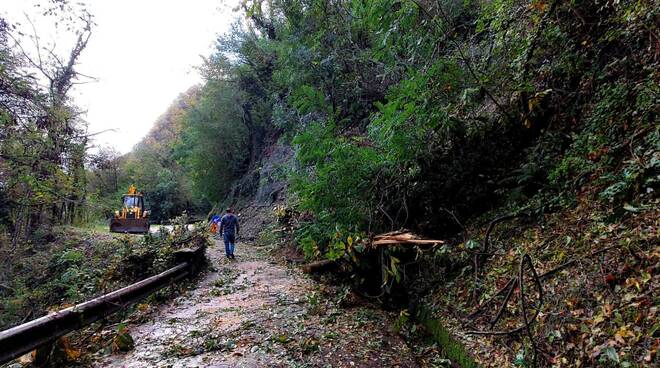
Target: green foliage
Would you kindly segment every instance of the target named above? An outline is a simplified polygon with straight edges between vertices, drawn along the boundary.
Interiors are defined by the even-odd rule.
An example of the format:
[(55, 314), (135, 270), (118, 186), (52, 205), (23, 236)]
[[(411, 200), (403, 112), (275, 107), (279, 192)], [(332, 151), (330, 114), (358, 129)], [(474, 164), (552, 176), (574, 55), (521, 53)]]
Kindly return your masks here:
[[(17, 248), (10, 259), (3, 260), (6, 272), (1, 276), (0, 281), (3, 287), (0, 291), (0, 327), (7, 327), (18, 323), (30, 313), (37, 316), (52, 308), (59, 309), (63, 305), (74, 304), (138, 281), (163, 271), (174, 265), (173, 252), (183, 246), (205, 246), (208, 241), (204, 230), (191, 232), (178, 225), (175, 231), (141, 236), (122, 235), (114, 237), (104, 233), (68, 227), (54, 229), (53, 240), (37, 250)], [(180, 221), (187, 222), (183, 217)]]
[[(86, 47), (93, 24), (91, 16), (82, 5), (64, 2), (43, 13), (43, 17), (52, 22), (55, 28), (61, 28), (78, 38), (71, 50), (64, 51), (69, 56), (65, 59), (59, 56), (63, 50), (52, 42), (42, 39), (37, 33), (27, 37), (19, 24), (11, 24), (0, 17), (0, 94), (2, 101), (0, 105), (0, 156), (2, 160), (2, 184), (0, 191), (5, 199), (1, 213), (5, 215), (0, 221), (12, 225), (12, 245), (28, 240), (30, 233), (43, 224), (71, 224), (80, 222), (84, 219), (85, 179), (84, 167), (87, 144), (86, 127), (68, 93), (80, 76), (75, 72), (78, 59)], [(40, 57), (45, 49), (49, 50), (48, 57)]]
[(78, 264), (82, 261), (84, 256), (83, 253), (78, 250), (66, 250), (66, 251), (62, 253), (57, 261), (58, 266), (59, 265), (68, 265), (72, 264), (74, 265)]
[[(306, 260), (311, 260), (315, 259), (319, 257), (321, 253), (317, 242), (311, 234), (309, 230), (305, 231), (304, 230), (300, 232), (305, 235), (299, 236), (298, 242), (299, 246), (302, 250)], [(320, 235), (318, 238), (322, 238)]]
[(176, 159), (184, 167), (192, 182), (193, 191), (205, 201), (215, 203), (221, 201), (227, 193), (233, 180), (237, 178), (244, 168), (246, 160), (247, 140), (247, 130), (242, 120), (243, 113), (240, 109), (239, 92), (229, 83), (218, 81), (210, 81), (202, 89), (199, 100), (191, 110), (185, 116), (181, 142), (176, 146)]
[(381, 287), (387, 292), (391, 292), (394, 286), (401, 283), (402, 279), (402, 274), (399, 266), (401, 262), (399, 258), (395, 257), (393, 254), (389, 254), (385, 260), (387, 262), (383, 266), (383, 283)]
[(446, 132), (460, 128), (460, 122), (450, 118), (448, 109), (452, 107), (447, 102), (454, 100), (455, 92), (461, 89), (461, 69), (452, 61), (440, 60), (426, 71), (417, 73), (413, 72), (409, 77), (390, 89), (386, 104), (376, 102), (375, 105), (379, 110), (370, 126), (370, 136), (381, 148), (389, 164), (404, 165), (427, 157), (431, 147), (428, 142), (441, 141), (447, 136)]
[[(650, 73), (654, 65), (644, 48), (643, 4), (631, 4), (535, 3), (531, 6), (523, 1), (460, 2), (446, 1), (432, 4), (386, 0), (331, 3), (303, 0), (264, 3), (257, 0), (244, 3), (247, 27), (238, 23), (231, 34), (220, 38), (215, 52), (202, 67), (207, 80), (197, 106), (187, 113), (183, 140), (177, 147), (177, 158), (192, 178), (195, 192), (217, 204), (252, 176), (260, 158), (255, 153), (269, 134), (295, 146), (297, 165), (290, 170), (289, 181), (294, 205), (305, 215), (295, 235), (307, 257), (341, 258), (347, 245), (336, 238), (337, 233), (373, 232), (405, 226), (449, 236), (458, 226), (443, 208), (454, 208), (458, 218), (466, 218), (505, 201), (521, 204), (538, 194), (565, 196), (594, 178), (601, 187), (601, 198), (620, 202), (650, 190), (656, 182), (657, 149), (649, 123), (655, 119), (657, 84)], [(616, 51), (631, 38), (639, 44), (641, 67)], [(625, 134), (635, 135), (634, 159), (622, 159), (630, 145)], [(586, 20), (573, 16), (577, 14), (597, 14)]]
[[(292, 189), (297, 193), (300, 199), (299, 208), (314, 212), (317, 225), (322, 229), (318, 232), (331, 236), (338, 225), (341, 232), (352, 226), (366, 226), (370, 213), (370, 201), (374, 195), (369, 190), (371, 186), (371, 179), (378, 169), (379, 160), (376, 151), (372, 148), (360, 145), (358, 140), (342, 137), (334, 137), (332, 124), (315, 123), (296, 137), (294, 143), (298, 145), (297, 158), (303, 168), (291, 176)], [(330, 239), (326, 236), (317, 240), (326, 241)]]
[(405, 309), (400, 311), (399, 315), (393, 324), (393, 329), (396, 333), (400, 333), (405, 326), (409, 323), (410, 318), (410, 314), (407, 309)]
[[(658, 128), (652, 126), (656, 104), (649, 97), (657, 87), (648, 83), (632, 86), (625, 81), (609, 86), (600, 91), (595, 97), (594, 109), (583, 130), (575, 135), (575, 139), (564, 157), (549, 175), (550, 182), (561, 188), (577, 185), (570, 179), (581, 180), (597, 175), (599, 183), (608, 185), (600, 192), (601, 199), (619, 202), (630, 198), (633, 193), (644, 195), (656, 185), (658, 179), (653, 173), (658, 171), (658, 154), (660, 146), (658, 136)], [(621, 160), (622, 155), (631, 152), (632, 158), (625, 160)]]
[(293, 90), (290, 99), (290, 101), (293, 107), (303, 114), (319, 111), (322, 111), (327, 108), (324, 94), (309, 85), (300, 85), (297, 89)]

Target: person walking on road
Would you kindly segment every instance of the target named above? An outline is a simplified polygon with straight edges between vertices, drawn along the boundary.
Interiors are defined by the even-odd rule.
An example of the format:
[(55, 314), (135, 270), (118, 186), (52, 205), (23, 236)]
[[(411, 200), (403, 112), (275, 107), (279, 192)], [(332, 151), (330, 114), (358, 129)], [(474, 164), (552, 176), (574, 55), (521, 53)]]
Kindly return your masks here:
[(234, 214), (232, 209), (228, 208), (226, 211), (227, 213), (220, 219), (219, 228), (219, 233), (222, 234), (225, 246), (226, 255), (228, 259), (235, 259), (234, 252), (236, 238), (239, 233), (239, 224), (238, 217)]

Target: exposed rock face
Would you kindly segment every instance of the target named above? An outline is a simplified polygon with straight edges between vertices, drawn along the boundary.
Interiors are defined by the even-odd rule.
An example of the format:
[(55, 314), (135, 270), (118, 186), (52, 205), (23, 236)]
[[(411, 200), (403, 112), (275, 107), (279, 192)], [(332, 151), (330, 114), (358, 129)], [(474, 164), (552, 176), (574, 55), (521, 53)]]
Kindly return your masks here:
[(285, 174), (287, 168), (292, 167), (294, 159), (294, 151), (289, 145), (275, 144), (265, 150), (259, 170), (259, 182), (254, 201), (257, 204), (271, 204), (277, 201), (285, 198), (286, 181)]
[(254, 241), (267, 225), (275, 223), (276, 219), (273, 213), (273, 207), (276, 203), (285, 201), (287, 185), (286, 172), (295, 166), (294, 150), (288, 145), (274, 143), (263, 150), (259, 166), (245, 174), (234, 186), (225, 201), (225, 205), (231, 205), (237, 210), (241, 223), (241, 237), (246, 240)]
[(241, 207), (240, 203), (248, 202), (256, 205), (267, 206), (286, 198), (285, 193), (287, 184), (286, 177), (286, 172), (295, 165), (294, 152), (291, 146), (275, 143), (263, 149), (258, 166), (252, 168), (238, 180), (234, 184), (225, 200), (225, 204), (232, 204), (237, 207)]

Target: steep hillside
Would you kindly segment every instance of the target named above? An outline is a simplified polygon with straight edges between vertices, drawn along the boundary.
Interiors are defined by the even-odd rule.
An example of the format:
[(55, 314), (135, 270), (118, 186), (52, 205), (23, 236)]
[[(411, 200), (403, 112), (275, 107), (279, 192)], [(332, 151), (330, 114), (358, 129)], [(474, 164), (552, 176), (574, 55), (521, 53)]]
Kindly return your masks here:
[[(123, 158), (110, 148), (89, 156), (86, 151), (89, 138), (67, 91), (80, 81), (74, 67), (95, 23), (86, 9), (58, 0), (43, 15), (63, 24), (78, 38), (67, 59), (35, 59), (26, 54), (19, 29), (0, 18), (0, 248), (17, 281), (1, 295), (21, 296), (34, 275), (22, 276), (22, 257), (34, 251), (32, 243), (51, 236), (50, 227), (107, 218), (124, 189), (131, 183), (146, 193), (154, 222), (167, 220), (185, 211), (203, 214), (231, 206), (240, 209), (247, 237), (259, 244), (278, 244), (289, 263), (307, 262), (305, 269), (320, 279), (374, 302), (398, 315), (392, 326), (413, 349), (423, 346), (442, 356), (444, 366), (541, 367), (658, 367), (659, 330), (657, 320), (659, 275), (660, 161), (660, 0), (576, 0), (241, 0), (236, 10), (241, 17), (229, 33), (216, 37), (214, 49), (199, 68), (204, 82), (181, 95), (158, 120), (150, 134)], [(41, 272), (44, 259), (58, 267), (57, 283), (46, 282), (37, 292), (73, 293), (87, 286), (78, 270), (88, 268), (81, 255), (86, 249), (52, 245), (59, 253), (35, 258), (34, 272)], [(15, 311), (30, 298), (2, 304), (5, 325), (25, 317)], [(432, 337), (435, 348), (420, 344)], [(39, 86), (38, 79), (49, 80), (49, 86)]]
[[(358, 289), (380, 294), (385, 305), (427, 307), (469, 345), (479, 361), (486, 365), (645, 365), (655, 360), (657, 300), (650, 297), (658, 285), (657, 233), (660, 136), (658, 129), (658, 3), (654, 2), (469, 1), (384, 1), (324, 3), (301, 0), (283, 3), (247, 1), (243, 6), (248, 26), (219, 41), (218, 52), (209, 65), (223, 72), (209, 76), (213, 84), (238, 82), (238, 95), (249, 136), (263, 131), (250, 129), (257, 119), (268, 133), (295, 148), (295, 163), (286, 165), (290, 209), (282, 210), (282, 221), (294, 228), (293, 239), (309, 259), (324, 258), (338, 262)], [(392, 245), (378, 256), (369, 251), (369, 238), (375, 233), (409, 227), (422, 236), (447, 239), (444, 246), (428, 249)], [(511, 279), (524, 274), (522, 284)]]
[[(654, 320), (658, 302), (652, 296), (657, 287), (658, 191), (660, 162), (658, 1), (400, 1), (394, 0), (329, 2), (309, 0), (278, 2), (250, 0), (240, 3), (244, 21), (217, 41), (216, 50), (201, 67), (205, 80), (196, 103), (184, 113), (182, 135), (173, 153), (189, 178), (193, 192), (209, 204), (221, 206), (285, 200), (276, 210), (283, 235), (310, 260), (331, 261), (340, 279), (391, 308), (400, 308), (402, 319), (425, 308), (463, 342), (483, 365), (572, 366), (644, 366), (656, 361), (657, 329)], [(444, 240), (433, 246), (395, 245), (377, 248), (372, 243), (374, 234), (406, 228), (421, 237)], [(444, 345), (448, 358), (461, 355)], [(411, 336), (424, 329), (410, 328)]]
[(193, 86), (179, 96), (155, 122), (147, 135), (136, 145), (136, 149), (140, 149), (145, 146), (154, 151), (165, 160), (172, 155), (173, 148), (181, 138), (184, 127), (184, 120), (186, 112), (195, 106), (200, 97), (201, 88), (198, 86)]

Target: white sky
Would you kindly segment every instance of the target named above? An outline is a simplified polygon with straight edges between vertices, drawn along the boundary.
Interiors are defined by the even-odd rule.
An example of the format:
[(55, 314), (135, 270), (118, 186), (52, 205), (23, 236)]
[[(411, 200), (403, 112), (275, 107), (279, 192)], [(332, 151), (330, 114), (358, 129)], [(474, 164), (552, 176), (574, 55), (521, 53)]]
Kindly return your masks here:
[[(89, 133), (115, 128), (118, 132), (109, 132), (96, 136), (93, 144), (99, 146), (110, 145), (122, 153), (128, 152), (149, 130), (155, 121), (178, 95), (202, 80), (194, 68), (201, 63), (201, 56), (209, 56), (217, 35), (228, 31), (237, 14), (232, 11), (239, 0), (86, 0), (87, 7), (93, 15), (96, 24), (87, 48), (81, 57), (77, 71), (98, 78), (97, 82), (77, 86), (72, 95), (77, 105), (88, 112), (84, 118), (89, 122)], [(51, 40), (59, 36), (53, 35), (52, 19), (41, 17), (35, 6), (36, 0), (0, 0), (0, 13), (11, 22), (27, 23), (24, 13), (28, 14), (35, 24), (39, 36)], [(67, 50), (59, 50), (66, 54)]]

